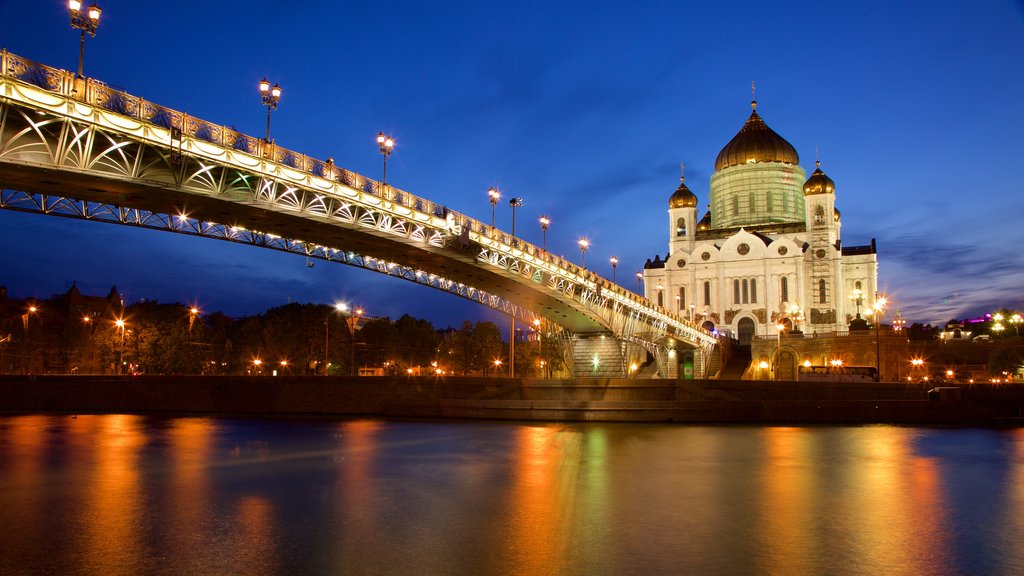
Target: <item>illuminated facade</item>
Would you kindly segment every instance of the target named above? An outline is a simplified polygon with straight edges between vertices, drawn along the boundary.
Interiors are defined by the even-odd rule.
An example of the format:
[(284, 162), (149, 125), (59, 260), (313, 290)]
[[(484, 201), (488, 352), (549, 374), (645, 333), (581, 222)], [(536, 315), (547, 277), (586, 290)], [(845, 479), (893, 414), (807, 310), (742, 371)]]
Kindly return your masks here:
[(845, 331), (858, 313), (868, 320), (877, 292), (877, 258), (874, 240), (867, 246), (843, 247), (840, 236), (841, 223), (833, 182), (818, 166), (808, 179), (794, 147), (765, 124), (756, 111), (756, 100), (750, 116), (738, 134), (719, 152), (710, 184), (709, 210), (697, 220), (697, 198), (682, 181), (669, 200), (669, 250), (667, 256), (656, 256), (645, 264), (644, 279), (645, 295), (658, 305), (702, 323), (705, 327), (729, 334), (746, 344), (755, 336), (775, 336), (781, 324), (788, 334), (797, 329), (809, 334)]

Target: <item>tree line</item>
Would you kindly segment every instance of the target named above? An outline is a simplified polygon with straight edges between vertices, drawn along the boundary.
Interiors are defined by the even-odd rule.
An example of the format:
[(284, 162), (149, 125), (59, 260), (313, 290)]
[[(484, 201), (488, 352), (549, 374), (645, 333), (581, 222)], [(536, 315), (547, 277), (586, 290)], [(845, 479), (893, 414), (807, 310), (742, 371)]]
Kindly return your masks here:
[[(345, 375), (363, 373), (377, 375), (424, 374), (507, 376), (508, 348), (497, 325), (489, 321), (465, 322), (458, 328), (436, 329), (429, 321), (404, 315), (396, 320), (359, 316), (322, 304), (292, 303), (268, 309), (259, 315), (233, 318), (219, 312), (202, 313), (187, 305), (144, 300), (121, 309), (117, 306), (82, 314), (62, 294), (45, 301), (6, 301), (6, 313), (0, 320), (0, 373), (272, 375)], [(531, 332), (520, 335), (516, 345), (516, 376), (548, 376), (564, 369), (560, 348)]]

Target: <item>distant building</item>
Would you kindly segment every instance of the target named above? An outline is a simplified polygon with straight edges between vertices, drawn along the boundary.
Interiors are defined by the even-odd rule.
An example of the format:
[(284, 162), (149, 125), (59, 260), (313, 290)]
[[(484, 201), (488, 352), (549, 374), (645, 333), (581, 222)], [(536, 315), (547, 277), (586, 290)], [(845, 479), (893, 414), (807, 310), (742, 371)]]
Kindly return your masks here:
[(799, 328), (808, 333), (844, 332), (859, 313), (867, 319), (877, 291), (877, 259), (875, 241), (865, 246), (842, 246), (840, 235), (841, 219), (836, 204), (835, 184), (817, 165), (808, 179), (794, 147), (765, 124), (758, 114), (754, 100), (751, 114), (739, 132), (719, 153), (711, 180), (709, 210), (698, 220), (698, 198), (683, 181), (668, 200), (668, 254), (647, 260), (643, 274), (645, 295), (660, 306), (748, 344), (754, 336), (775, 337), (780, 323), (788, 334)]

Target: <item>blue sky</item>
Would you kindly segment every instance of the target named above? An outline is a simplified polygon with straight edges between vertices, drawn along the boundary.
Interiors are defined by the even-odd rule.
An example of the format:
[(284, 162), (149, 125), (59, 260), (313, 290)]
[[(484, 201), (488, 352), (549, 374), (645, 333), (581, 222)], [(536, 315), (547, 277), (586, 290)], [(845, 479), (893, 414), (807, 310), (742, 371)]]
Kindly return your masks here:
[[(667, 200), (678, 184), (678, 162), (686, 162), (688, 184), (705, 207), (715, 157), (749, 115), (750, 81), (757, 81), (758, 111), (771, 127), (795, 146), (809, 174), (819, 147), (823, 169), (836, 183), (845, 246), (878, 241), (881, 286), (909, 320), (935, 323), (988, 311), (995, 306), (1024, 307), (1024, 186), (1021, 182), (1024, 124), (1019, 108), (1024, 89), (1024, 5), (1020, 2), (675, 2), (355, 3), (337, 2), (157, 3), (104, 0), (99, 34), (87, 39), (85, 73), (164, 105), (259, 137), (266, 119), (255, 84), (265, 76), (285, 90), (272, 122), (272, 136), (282, 145), (379, 179), (382, 164), (373, 139), (379, 130), (395, 135), (397, 146), (388, 166), (389, 183), (486, 221), (490, 219), (489, 185), (526, 201), (516, 214), (519, 236), (540, 243), (539, 214), (551, 215), (548, 249), (578, 261), (577, 238), (590, 238), (587, 264), (610, 278), (609, 256), (619, 257), (618, 278), (629, 289), (645, 259), (667, 250)], [(291, 301), (361, 303), (372, 315), (414, 314), (440, 325), (501, 317), (471, 302), (366, 271), (324, 263), (308, 269), (302, 257), (170, 234), (0, 211), (0, 282), (13, 295), (49, 296), (75, 281), (87, 292), (104, 293), (115, 283), (130, 302), (142, 297), (188, 302), (239, 316)], [(1, 0), (0, 45), (23, 57), (74, 70), (79, 36), (69, 27), (65, 4), (49, 0)], [(497, 224), (510, 227), (510, 209), (502, 205)]]

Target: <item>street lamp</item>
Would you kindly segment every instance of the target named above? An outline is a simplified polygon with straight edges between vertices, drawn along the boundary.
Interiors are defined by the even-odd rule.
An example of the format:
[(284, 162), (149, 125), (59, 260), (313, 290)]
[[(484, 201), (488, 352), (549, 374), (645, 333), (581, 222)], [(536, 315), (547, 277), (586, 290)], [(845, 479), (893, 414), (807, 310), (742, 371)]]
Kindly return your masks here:
[(546, 233), (550, 224), (550, 220), (546, 215), (542, 215), (539, 220), (542, 230), (542, 250), (546, 251)]
[(511, 232), (512, 236), (515, 236), (515, 222), (516, 208), (523, 206), (523, 198), (511, 198), (509, 201), (509, 205), (512, 209), (512, 223)]
[(1024, 320), (1021, 315), (1022, 314), (1016, 313), (1008, 319), (1008, 322), (1014, 326), (1015, 332), (1018, 337), (1019, 335), (1019, 326)]
[(495, 208), (497, 204), (500, 199), (500, 191), (494, 187), (490, 187), (487, 191), (490, 203), (492, 207), (492, 215), (490, 227), (494, 229), (495, 221)]
[(263, 105), (267, 106), (267, 117), (265, 142), (269, 145), (271, 111), (277, 108), (281, 95), (281, 87), (275, 83), (272, 87), (267, 79), (265, 78), (259, 82), (259, 88)]
[(350, 376), (357, 376), (355, 365), (355, 333), (358, 326), (359, 319), (364, 313), (363, 308), (357, 308), (352, 311), (346, 303), (337, 303), (336, 310), (343, 313), (347, 313), (346, 322), (350, 332)]
[(581, 250), (581, 268), (585, 269), (585, 255), (590, 243), (588, 239), (584, 238), (578, 239), (578, 244)]
[(376, 138), (379, 147), (379, 151), (383, 158), (383, 173), (382, 184), (386, 185), (386, 175), (387, 161), (391, 153), (394, 146), (394, 140), (391, 136), (386, 136), (381, 132), (379, 132)]
[(613, 283), (617, 282), (616, 281), (616, 272), (618, 261), (617, 257), (613, 256), (609, 259), (612, 267), (613, 275)]
[(500, 369), (502, 362), (500, 359), (496, 359), (493, 361), (496, 371), (495, 376), (498, 377), (500, 376)]
[[(330, 312), (329, 310), (324, 322), (325, 326), (325, 349), (324, 372), (324, 376), (328, 375), (330, 365), (329, 350), (329, 334)], [(334, 310), (338, 312), (344, 313), (348, 311), (347, 305), (343, 303), (335, 303)]]
[(880, 330), (879, 325), (886, 309), (887, 302), (887, 298), (883, 296), (877, 298), (873, 304), (872, 308), (875, 319), (876, 343), (876, 381), (881, 382), (880, 365), (880, 343), (879, 334)]
[(638, 294), (643, 295), (643, 290), (642, 286), (643, 276), (642, 272), (638, 271), (636, 274), (637, 281), (638, 285)]
[(855, 303), (856, 309), (856, 319), (860, 319), (860, 308), (863, 298), (863, 292), (859, 289), (856, 288), (851, 291), (850, 295), (850, 299)]
[(83, 78), (83, 66), (85, 39), (86, 33), (94, 37), (99, 24), (99, 21), (102, 11), (94, 2), (84, 13), (81, 9), (83, 3), (79, 0), (68, 0), (68, 6), (72, 29), (77, 29), (81, 30), (80, 49), (77, 74), (76, 78)]
[(793, 324), (792, 333), (800, 333), (799, 325), (803, 320), (802, 310), (800, 306), (794, 303), (787, 310), (789, 316)]
[(785, 325), (781, 322), (776, 325), (777, 331), (777, 348), (775, 360), (775, 371), (774, 378), (777, 382), (779, 379), (779, 370), (781, 355), (781, 341), (782, 335), (785, 329)]
[(123, 368), (124, 363), (123, 359), (125, 332), (126, 323), (123, 319), (119, 318), (115, 322), (116, 327), (120, 329), (120, 349), (119, 353), (118, 374), (120, 374)]
[(30, 320), (31, 316), (37, 312), (38, 308), (34, 305), (30, 305), (27, 309), (27, 313), (22, 316), (23, 321), (24, 335), (22, 350), (22, 357), (24, 364), (24, 371), (27, 375), (30, 365), (28, 350), (28, 341)]

